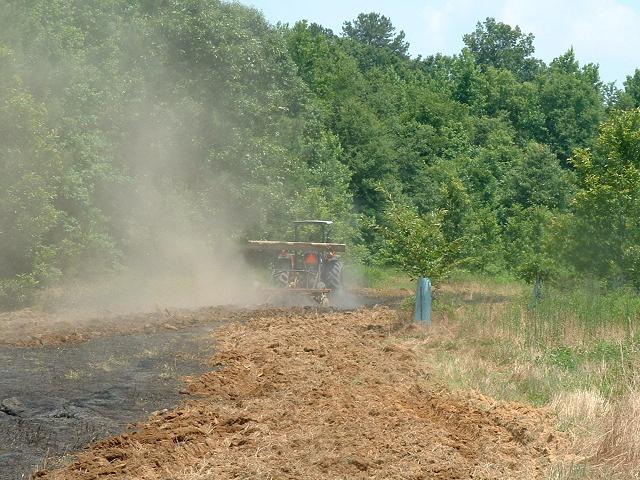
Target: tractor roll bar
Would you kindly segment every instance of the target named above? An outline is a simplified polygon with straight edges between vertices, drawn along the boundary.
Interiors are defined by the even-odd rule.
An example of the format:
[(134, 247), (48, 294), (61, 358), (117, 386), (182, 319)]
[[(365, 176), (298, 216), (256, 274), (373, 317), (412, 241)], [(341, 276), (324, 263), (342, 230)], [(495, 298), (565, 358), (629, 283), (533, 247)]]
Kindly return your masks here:
[(302, 242), (272, 241), (251, 240), (248, 242), (249, 248), (259, 250), (303, 250), (307, 249), (316, 250), (322, 250), (334, 252), (346, 252), (346, 244), (330, 243)]

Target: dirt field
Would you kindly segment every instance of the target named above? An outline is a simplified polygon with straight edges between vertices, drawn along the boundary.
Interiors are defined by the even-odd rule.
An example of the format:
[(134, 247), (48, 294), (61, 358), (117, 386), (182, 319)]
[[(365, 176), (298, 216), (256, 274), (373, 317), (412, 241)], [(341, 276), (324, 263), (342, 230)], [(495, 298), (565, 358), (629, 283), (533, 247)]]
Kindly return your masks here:
[(214, 330), (209, 342), (217, 347), (208, 372), (188, 378), (187, 396), (177, 408), (159, 412), (122, 434), (93, 444), (62, 468), (37, 471), (37, 479), (143, 478), (148, 479), (287, 478), (364, 478), (507, 479), (544, 478), (545, 470), (562, 455), (567, 443), (544, 411), (517, 404), (499, 403), (475, 393), (452, 393), (432, 380), (429, 367), (418, 354), (427, 334), (384, 306), (345, 312), (319, 311), (313, 308), (255, 312), (240, 322), (232, 322)]
[[(92, 311), (85, 310), (52, 312), (46, 312), (28, 308), (17, 311), (0, 313), (0, 327), (2, 331), (0, 338), (0, 346), (26, 347), (56, 346), (80, 343), (96, 338), (138, 334), (156, 334), (169, 331), (176, 331), (218, 322), (234, 320), (242, 321), (263, 315), (273, 315), (283, 308), (288, 312), (292, 311), (282, 301), (279, 307), (277, 300), (288, 300), (284, 298), (271, 298), (271, 305), (250, 305), (243, 308), (228, 306), (218, 306), (193, 309), (156, 307), (155, 311), (124, 314), (106, 310)], [(393, 290), (367, 289), (361, 288), (350, 292), (334, 301), (333, 309), (352, 309), (358, 306), (388, 305), (395, 306), (411, 292), (403, 289)], [(315, 308), (316, 304), (305, 297), (295, 299), (297, 304)]]
[[(229, 321), (244, 322), (252, 318), (304, 312), (304, 308), (278, 308), (261, 306), (250, 308), (212, 307), (196, 309), (157, 308), (149, 313), (118, 314), (107, 311), (70, 311), (46, 312), (30, 309), (0, 314), (0, 405), (0, 480), (26, 479), (34, 469), (58, 464), (66, 453), (80, 450), (89, 443), (124, 431), (129, 423), (143, 420), (156, 410), (175, 407), (181, 400), (182, 376), (199, 374), (209, 369), (208, 361), (216, 348), (210, 333)], [(358, 302), (371, 304), (382, 301), (395, 304), (408, 292), (402, 291), (380, 293), (374, 290), (362, 290), (355, 293)]]

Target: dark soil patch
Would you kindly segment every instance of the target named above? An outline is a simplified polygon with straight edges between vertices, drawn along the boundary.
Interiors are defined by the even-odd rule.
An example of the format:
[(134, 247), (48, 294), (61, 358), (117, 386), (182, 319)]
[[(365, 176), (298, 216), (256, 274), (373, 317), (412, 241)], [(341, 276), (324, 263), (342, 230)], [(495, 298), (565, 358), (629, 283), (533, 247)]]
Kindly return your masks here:
[(35, 348), (0, 347), (0, 364), (3, 370), (0, 379), (0, 480), (26, 479), (36, 467), (65, 463), (63, 457), (66, 453), (79, 450), (92, 441), (122, 432), (129, 423), (142, 420), (156, 410), (173, 407), (180, 402), (181, 376), (205, 371), (204, 360), (212, 354), (211, 332), (216, 324), (210, 326), (147, 334), (97, 338), (83, 343)]

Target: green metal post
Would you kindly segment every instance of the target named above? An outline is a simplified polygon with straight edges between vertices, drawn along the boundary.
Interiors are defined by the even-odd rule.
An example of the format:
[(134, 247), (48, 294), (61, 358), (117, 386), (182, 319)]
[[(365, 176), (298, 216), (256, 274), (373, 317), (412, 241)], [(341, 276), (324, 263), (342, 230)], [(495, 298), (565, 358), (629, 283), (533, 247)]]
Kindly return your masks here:
[(416, 294), (415, 315), (415, 320), (423, 322), (428, 326), (431, 326), (432, 308), (432, 295), (431, 280), (425, 277), (418, 279)]

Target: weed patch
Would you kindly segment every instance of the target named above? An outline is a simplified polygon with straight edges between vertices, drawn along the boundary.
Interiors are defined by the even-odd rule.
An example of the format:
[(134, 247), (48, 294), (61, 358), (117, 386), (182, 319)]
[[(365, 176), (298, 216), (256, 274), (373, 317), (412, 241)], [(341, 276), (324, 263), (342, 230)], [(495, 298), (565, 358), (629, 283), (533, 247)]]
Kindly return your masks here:
[(503, 400), (528, 402), (540, 406), (549, 406), (557, 413), (560, 424), (574, 435), (577, 453), (576, 465), (555, 471), (553, 478), (629, 478), (628, 474), (640, 475), (640, 420), (636, 426), (635, 418), (640, 418), (639, 386), (640, 338), (637, 325), (640, 320), (640, 299), (634, 292), (626, 290), (607, 291), (597, 286), (587, 285), (569, 290), (546, 288), (541, 299), (533, 299), (530, 287), (520, 282), (461, 276), (438, 288), (435, 304), (435, 324), (424, 352), (440, 377), (453, 388), (473, 389)]

